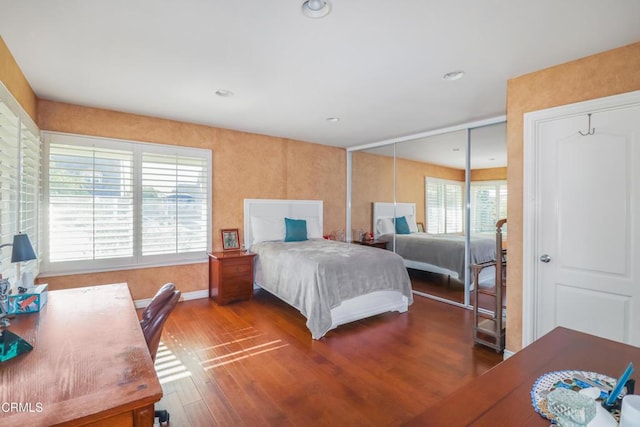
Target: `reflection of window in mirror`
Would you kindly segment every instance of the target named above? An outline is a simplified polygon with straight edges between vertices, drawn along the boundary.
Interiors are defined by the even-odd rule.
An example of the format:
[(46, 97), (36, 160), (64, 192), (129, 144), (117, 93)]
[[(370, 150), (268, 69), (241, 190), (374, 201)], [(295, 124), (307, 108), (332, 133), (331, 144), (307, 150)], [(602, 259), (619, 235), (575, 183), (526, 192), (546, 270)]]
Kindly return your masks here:
[[(472, 143), (471, 147), (470, 194), (469, 200), (470, 204), (469, 219), (470, 234), (479, 235), (490, 238), (494, 237), (496, 232), (496, 224), (498, 220), (507, 218), (507, 200), (508, 196), (507, 183), (506, 122), (472, 129), (470, 134)], [(503, 239), (506, 236), (503, 229)]]
[(502, 218), (506, 218), (507, 214), (507, 184), (506, 180), (501, 180), (497, 181), (481, 181), (471, 182), (471, 214), (471, 234), (485, 234), (489, 236), (494, 236), (496, 231), (496, 222)]
[(462, 182), (428, 177), (425, 178), (426, 198), (426, 210), (425, 214), (426, 222), (426, 232), (432, 234), (459, 233), (463, 233), (464, 214), (463, 205), (464, 183)]

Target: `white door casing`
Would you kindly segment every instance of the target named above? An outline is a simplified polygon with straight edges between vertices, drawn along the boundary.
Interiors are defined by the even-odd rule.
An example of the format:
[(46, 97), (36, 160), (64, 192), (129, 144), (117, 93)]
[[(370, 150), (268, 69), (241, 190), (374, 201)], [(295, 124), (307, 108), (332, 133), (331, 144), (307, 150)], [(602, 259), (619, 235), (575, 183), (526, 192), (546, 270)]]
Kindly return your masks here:
[[(523, 260), (523, 347), (557, 326), (563, 326), (611, 339), (640, 346), (640, 91), (525, 114)], [(592, 113), (593, 135), (583, 136), (577, 132), (588, 132), (588, 113)], [(550, 260), (546, 263), (539, 261), (542, 255), (548, 255)]]

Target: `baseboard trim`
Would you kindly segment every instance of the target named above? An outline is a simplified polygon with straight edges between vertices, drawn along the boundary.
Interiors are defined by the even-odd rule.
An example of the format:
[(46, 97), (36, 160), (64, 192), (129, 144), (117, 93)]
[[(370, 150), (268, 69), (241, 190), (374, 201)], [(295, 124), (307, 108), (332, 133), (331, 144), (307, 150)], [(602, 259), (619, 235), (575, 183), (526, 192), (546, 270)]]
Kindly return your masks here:
[[(208, 298), (209, 294), (209, 290), (200, 290), (196, 291), (186, 292), (181, 295), (181, 301), (185, 301), (204, 298)], [(152, 298), (136, 300), (135, 299), (134, 304), (137, 309), (142, 308), (146, 308), (150, 303)]]
[(516, 353), (507, 349), (506, 348), (503, 352), (503, 360), (505, 360), (509, 358), (515, 354)]

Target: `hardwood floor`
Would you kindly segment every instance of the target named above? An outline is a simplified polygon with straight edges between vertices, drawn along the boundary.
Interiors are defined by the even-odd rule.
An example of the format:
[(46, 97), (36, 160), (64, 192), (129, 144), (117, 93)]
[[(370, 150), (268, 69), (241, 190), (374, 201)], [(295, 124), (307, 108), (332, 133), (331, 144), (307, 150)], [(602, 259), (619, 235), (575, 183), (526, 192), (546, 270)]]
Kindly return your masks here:
[[(414, 290), (459, 303), (464, 304), (464, 283), (452, 278), (449, 278), (445, 275), (412, 269), (408, 269), (412, 284)], [(487, 310), (493, 311), (495, 306), (495, 300), (485, 294), (479, 295), (480, 307)], [(503, 286), (502, 294), (503, 300), (503, 305), (506, 305), (507, 286)], [(494, 290), (493, 283), (484, 283), (480, 286), (489, 290)], [(474, 299), (474, 291), (470, 292), (470, 300), (473, 305)]]
[(396, 426), (408, 421), (455, 390), (501, 361), (502, 356), (491, 350), (473, 345), (471, 329), (473, 312), (417, 296), (408, 313), (389, 313), (338, 327), (320, 340), (312, 340), (305, 326), (305, 319), (294, 309), (264, 291), (257, 291), (252, 300), (220, 307), (208, 299), (181, 302), (167, 321), (156, 363), (156, 369), (163, 387), (164, 397), (155, 407), (171, 412), (171, 426), (247, 426), (266, 425), (289, 426), (331, 425), (350, 426)]
[(464, 283), (446, 275), (413, 269), (408, 269), (412, 284), (414, 290), (459, 303), (464, 304)]

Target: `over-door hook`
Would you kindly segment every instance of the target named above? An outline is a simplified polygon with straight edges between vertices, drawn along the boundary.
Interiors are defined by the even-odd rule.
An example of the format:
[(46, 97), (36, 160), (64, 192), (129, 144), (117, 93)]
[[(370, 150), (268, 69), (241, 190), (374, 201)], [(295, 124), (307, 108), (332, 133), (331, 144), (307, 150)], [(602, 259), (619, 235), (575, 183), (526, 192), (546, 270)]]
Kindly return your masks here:
[(588, 131), (585, 133), (578, 131), (579, 134), (583, 136), (592, 135), (596, 134), (595, 133), (595, 128), (591, 128), (591, 113), (588, 113)]

